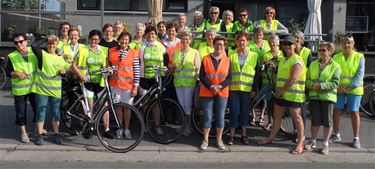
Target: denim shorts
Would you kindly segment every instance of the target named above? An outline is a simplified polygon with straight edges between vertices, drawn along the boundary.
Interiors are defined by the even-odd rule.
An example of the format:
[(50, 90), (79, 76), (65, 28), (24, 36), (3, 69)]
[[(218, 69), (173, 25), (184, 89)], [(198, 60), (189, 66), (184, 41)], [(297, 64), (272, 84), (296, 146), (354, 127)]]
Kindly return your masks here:
[(351, 112), (359, 112), (359, 109), (361, 101), (362, 96), (361, 95), (357, 95), (347, 94), (338, 93), (337, 97), (337, 101), (335, 107), (337, 109), (345, 109), (345, 105), (346, 103), (346, 108)]

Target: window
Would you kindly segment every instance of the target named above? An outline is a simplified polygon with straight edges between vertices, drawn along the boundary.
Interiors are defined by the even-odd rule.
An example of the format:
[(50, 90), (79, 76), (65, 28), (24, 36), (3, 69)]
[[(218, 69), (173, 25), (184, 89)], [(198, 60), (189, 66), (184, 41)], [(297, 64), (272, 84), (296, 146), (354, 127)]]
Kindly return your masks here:
[[(104, 5), (105, 10), (114, 11), (147, 11), (148, 9), (148, 0), (105, 0)], [(164, 0), (163, 3), (163, 12), (186, 12), (187, 10), (187, 0)], [(78, 0), (78, 5), (77, 9), (80, 10), (100, 10), (100, 4), (101, 0)]]

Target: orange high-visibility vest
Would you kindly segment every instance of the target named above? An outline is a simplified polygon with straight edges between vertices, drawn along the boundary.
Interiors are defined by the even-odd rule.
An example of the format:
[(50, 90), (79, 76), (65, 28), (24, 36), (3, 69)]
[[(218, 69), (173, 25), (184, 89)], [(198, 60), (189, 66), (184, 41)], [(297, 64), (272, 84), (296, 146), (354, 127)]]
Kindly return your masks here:
[(135, 49), (129, 49), (127, 55), (124, 59), (120, 61), (120, 51), (116, 49), (118, 47), (114, 47), (109, 50), (109, 60), (110, 64), (117, 67), (117, 72), (109, 77), (109, 82), (110, 86), (115, 87), (119, 87), (117, 88), (131, 90), (134, 86), (134, 77), (133, 66), (133, 62), (136, 57), (139, 57), (139, 51)]
[(183, 46), (181, 42), (177, 43), (173, 48), (169, 48), (168, 46), (164, 45), (164, 43), (163, 41), (162, 43), (164, 46), (166, 50), (166, 52), (168, 55), (169, 60), (168, 62), (169, 64), (173, 62), (173, 55), (178, 49), (182, 49)]
[[(225, 80), (228, 74), (230, 63), (230, 59), (226, 56), (222, 57), (217, 70), (215, 70), (214, 65), (213, 66), (211, 55), (208, 55), (203, 58), (202, 64), (204, 64), (204, 70), (206, 74), (206, 76), (214, 85), (218, 85)], [(200, 96), (203, 97), (213, 97), (214, 95), (211, 90), (203, 85), (201, 85), (200, 88)], [(229, 86), (227, 86), (219, 91), (218, 95), (222, 97), (229, 97)]]

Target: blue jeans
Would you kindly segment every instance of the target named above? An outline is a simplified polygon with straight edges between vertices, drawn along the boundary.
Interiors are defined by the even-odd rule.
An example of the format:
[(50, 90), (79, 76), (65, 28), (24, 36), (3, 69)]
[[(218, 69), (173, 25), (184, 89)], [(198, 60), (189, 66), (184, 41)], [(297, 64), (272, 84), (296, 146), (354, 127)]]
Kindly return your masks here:
[(224, 119), (225, 109), (227, 104), (228, 98), (226, 97), (212, 96), (214, 97), (200, 97), (201, 109), (202, 107), (203, 115), (202, 128), (211, 128), (212, 118), (213, 120), (213, 113), (215, 113), (216, 124), (216, 128), (224, 128)]
[(230, 127), (232, 128), (236, 128), (240, 125), (241, 126), (246, 126), (248, 125), (249, 117), (249, 105), (251, 101), (250, 96), (250, 92), (238, 91), (230, 91), (229, 103), (230, 109)]
[(55, 121), (59, 121), (60, 119), (60, 118), (61, 98), (57, 98), (49, 96), (46, 96), (37, 94), (35, 95), (36, 103), (36, 107), (37, 115), (36, 122), (41, 122), (45, 121), (46, 114), (48, 105), (50, 105), (52, 113), (52, 120)]

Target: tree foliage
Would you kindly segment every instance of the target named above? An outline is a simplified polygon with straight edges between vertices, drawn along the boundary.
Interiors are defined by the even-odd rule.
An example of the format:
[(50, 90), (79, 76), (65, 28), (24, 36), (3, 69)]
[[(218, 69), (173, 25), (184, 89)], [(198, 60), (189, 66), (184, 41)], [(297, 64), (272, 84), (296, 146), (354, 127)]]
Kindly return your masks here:
[(21, 10), (26, 9), (37, 10), (38, 8), (38, 1), (40, 0), (2, 0), (1, 3), (1, 8), (4, 9), (12, 9)]

